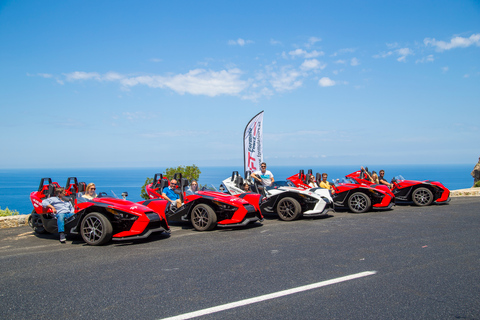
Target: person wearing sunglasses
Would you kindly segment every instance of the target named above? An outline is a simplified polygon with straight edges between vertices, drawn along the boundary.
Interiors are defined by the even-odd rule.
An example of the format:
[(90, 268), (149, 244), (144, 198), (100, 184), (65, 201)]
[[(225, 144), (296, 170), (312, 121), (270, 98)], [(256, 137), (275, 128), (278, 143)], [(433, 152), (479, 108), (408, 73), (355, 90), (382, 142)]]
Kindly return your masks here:
[(85, 194), (81, 196), (84, 198), (88, 200), (91, 200), (97, 197), (96, 191), (96, 187), (94, 183), (89, 183), (86, 188)]
[(193, 180), (190, 185), (185, 191), (187, 195), (191, 195), (195, 194), (198, 190), (198, 185), (197, 181)]
[(261, 162), (261, 170), (257, 170), (251, 174), (251, 177), (260, 183), (262, 187), (271, 186), (274, 182), (274, 177), (272, 173), (268, 170), (266, 168), (267, 166), (265, 162)]
[(316, 181), (314, 176), (312, 175), (311, 174), (309, 178), (308, 185), (312, 188), (318, 188), (318, 185)]
[(178, 208), (182, 205), (179, 194), (175, 193), (175, 190), (177, 186), (177, 180), (173, 179), (172, 179), (169, 186), (165, 187), (162, 191), (162, 197), (166, 200), (170, 202), (172, 206)]

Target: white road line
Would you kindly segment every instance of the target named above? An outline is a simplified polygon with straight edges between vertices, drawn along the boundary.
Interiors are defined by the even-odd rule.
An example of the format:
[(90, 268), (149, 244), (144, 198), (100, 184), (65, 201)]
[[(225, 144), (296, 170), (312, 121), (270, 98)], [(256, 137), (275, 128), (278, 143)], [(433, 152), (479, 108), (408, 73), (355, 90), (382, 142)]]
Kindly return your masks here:
[(285, 296), (322, 287), (347, 281), (351, 280), (376, 274), (376, 271), (367, 271), (359, 273), (350, 275), (303, 286), (260, 296), (218, 306), (205, 309), (184, 314), (167, 318), (164, 318), (160, 320), (179, 320), (188, 319), (218, 312), (242, 306)]

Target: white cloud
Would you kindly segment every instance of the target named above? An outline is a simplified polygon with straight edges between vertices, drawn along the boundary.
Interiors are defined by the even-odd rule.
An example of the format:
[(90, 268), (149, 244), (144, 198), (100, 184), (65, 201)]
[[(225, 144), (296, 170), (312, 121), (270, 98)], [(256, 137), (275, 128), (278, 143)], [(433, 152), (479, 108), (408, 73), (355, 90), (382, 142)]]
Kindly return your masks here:
[(424, 63), (433, 62), (434, 60), (434, 56), (432, 55), (428, 55), (427, 57), (423, 57), (420, 59), (416, 60), (416, 63)]
[(382, 52), (373, 56), (373, 58), (385, 58), (393, 54), (393, 51), (389, 51), (387, 52)]
[(316, 45), (314, 44), (321, 41), (321, 39), (316, 37), (315, 37), (311, 37), (308, 39), (308, 43), (306, 45), (307, 48), (309, 48), (314, 45)]
[(320, 79), (319, 82), (318, 82), (321, 87), (328, 87), (333, 86), (337, 83), (334, 81), (327, 77), (324, 77)]
[(358, 66), (360, 64), (358, 59), (356, 58), (352, 58), (350, 63), (352, 67), (353, 66)]
[(396, 49), (396, 53), (401, 56), (398, 59), (397, 57), (397, 61), (402, 62), (406, 62), (406, 57), (409, 55), (413, 55), (413, 51), (411, 49), (407, 48), (402, 48), (397, 50)]
[(281, 42), (277, 40), (271, 39), (270, 42), (271, 45), (282, 45), (282, 42)]
[(243, 91), (247, 86), (247, 82), (240, 79), (242, 72), (238, 69), (234, 69), (215, 71), (200, 69), (194, 69), (185, 74), (181, 74), (170, 76), (147, 75), (137, 76), (128, 76), (119, 74), (114, 72), (110, 72), (103, 75), (93, 72), (74, 72), (70, 74), (65, 74), (67, 81), (84, 80), (88, 80), (118, 82), (128, 88), (140, 85), (144, 85), (154, 88), (168, 88), (180, 94), (206, 95), (211, 97), (224, 94), (229, 95), (236, 95)]
[(444, 73), (448, 72), (449, 68), (448, 66), (444, 66), (446, 67), (442, 67), (441, 69), (443, 73)]
[(52, 74), (40, 73), (37, 74), (37, 75), (44, 78), (52, 78), (53, 76)]
[(296, 89), (302, 85), (302, 80), (300, 79), (301, 73), (296, 70), (286, 66), (281, 68), (278, 72), (272, 70), (269, 74), (270, 78), (270, 82), (272, 86), (278, 92)]
[(304, 70), (321, 69), (322, 71), (326, 66), (326, 64), (322, 64), (316, 59), (308, 59), (304, 61), (300, 67), (303, 71)]
[(324, 55), (324, 52), (315, 50), (308, 52), (302, 49), (295, 49), (297, 50), (290, 51), (289, 54), (290, 55), (294, 57), (313, 58)]
[(100, 80), (100, 74), (95, 72), (77, 72), (79, 71), (67, 74), (63, 74), (66, 76), (66, 80), (68, 81), (83, 80), (89, 80), (91, 79)]
[(253, 43), (253, 41), (251, 40), (245, 40), (241, 38), (240, 38), (236, 40), (229, 40), (228, 43), (230, 45), (236, 45), (243, 46), (247, 44)]
[(473, 45), (480, 46), (480, 33), (474, 34), (467, 38), (457, 36), (452, 38), (449, 42), (442, 41), (438, 41), (434, 38), (425, 38), (423, 43), (427, 46), (431, 46), (435, 47), (439, 51), (449, 50), (455, 48), (465, 48)]

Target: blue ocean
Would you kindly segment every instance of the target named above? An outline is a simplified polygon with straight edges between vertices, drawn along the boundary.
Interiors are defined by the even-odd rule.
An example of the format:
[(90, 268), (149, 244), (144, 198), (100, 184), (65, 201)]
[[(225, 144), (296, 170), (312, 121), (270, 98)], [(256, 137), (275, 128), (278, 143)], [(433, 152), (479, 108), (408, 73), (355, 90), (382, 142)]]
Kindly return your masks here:
[[(143, 200), (140, 196), (141, 188), (147, 178), (153, 178), (154, 174), (164, 172), (164, 167), (157, 168), (140, 168), (54, 169), (0, 169), (0, 208), (4, 210), (7, 206), (10, 210), (16, 210), (21, 214), (30, 214), (33, 208), (29, 198), (30, 193), (37, 190), (40, 183), (41, 178), (48, 177), (64, 186), (68, 177), (77, 177), (78, 181), (83, 181), (87, 183), (94, 182), (97, 188), (97, 193), (104, 191), (110, 194), (114, 193), (119, 196), (125, 191), (129, 194), (128, 199), (135, 202)], [(470, 188), (473, 184), (473, 178), (469, 175), (475, 164), (459, 164), (457, 165), (397, 165), (373, 166), (369, 167), (369, 171), (384, 169), (388, 180), (397, 175), (402, 175), (405, 179), (416, 180), (432, 180), (439, 181), (451, 190)], [(268, 166), (277, 181), (284, 180), (288, 177), (299, 172), (299, 168), (306, 171), (311, 168), (315, 172), (325, 172), (329, 175), (328, 180), (342, 177), (361, 168), (358, 166), (328, 166), (316, 167)], [(230, 176), (234, 170), (243, 172), (243, 167), (200, 167), (201, 173), (199, 180), (200, 185), (211, 184), (218, 188), (222, 180)]]

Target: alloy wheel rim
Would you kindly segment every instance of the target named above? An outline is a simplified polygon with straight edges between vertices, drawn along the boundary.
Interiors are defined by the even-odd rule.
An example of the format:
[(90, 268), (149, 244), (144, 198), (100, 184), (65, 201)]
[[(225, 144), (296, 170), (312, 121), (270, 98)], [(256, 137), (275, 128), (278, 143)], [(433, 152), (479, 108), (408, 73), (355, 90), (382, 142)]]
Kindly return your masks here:
[(87, 239), (92, 242), (95, 242), (99, 240), (103, 234), (103, 225), (101, 221), (96, 217), (90, 217), (86, 219), (83, 231), (84, 234)]
[(357, 210), (360, 211), (364, 210), (366, 207), (366, 200), (364, 197), (360, 196), (356, 196), (354, 197), (353, 197), (351, 202), (353, 207)]
[(208, 216), (207, 212), (204, 208), (200, 207), (193, 211), (194, 218), (194, 224), (200, 227), (204, 227), (207, 225), (208, 221)]
[(294, 213), (294, 205), (290, 201), (286, 201), (282, 203), (279, 208), (281, 213), (284, 217), (292, 217)]

